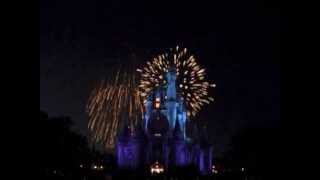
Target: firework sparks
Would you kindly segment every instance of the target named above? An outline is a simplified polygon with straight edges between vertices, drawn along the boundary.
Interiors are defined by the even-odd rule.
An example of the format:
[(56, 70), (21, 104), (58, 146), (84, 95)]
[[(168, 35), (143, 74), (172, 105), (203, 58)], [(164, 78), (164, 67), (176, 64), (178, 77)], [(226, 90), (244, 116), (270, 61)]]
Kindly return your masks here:
[(107, 148), (112, 148), (114, 145), (114, 140), (121, 122), (127, 121), (129, 126), (133, 128), (139, 120), (141, 120), (142, 107), (141, 100), (137, 86), (136, 80), (134, 75), (129, 73), (123, 72), (119, 69), (113, 77), (107, 81), (101, 81), (100, 85), (91, 92), (87, 106), (87, 111), (89, 119), (88, 127), (92, 135), (92, 140), (95, 142), (101, 143)]
[(216, 87), (216, 84), (211, 84), (205, 80), (205, 69), (200, 67), (197, 63), (195, 57), (188, 54), (187, 48), (181, 49), (178, 46), (174, 49), (170, 49), (169, 53), (162, 54), (152, 59), (152, 62), (148, 61), (144, 67), (136, 70), (140, 73), (140, 81), (139, 88), (140, 94), (143, 100), (145, 100), (151, 91), (156, 87), (162, 85), (166, 85), (165, 73), (169, 71), (170, 68), (175, 68), (177, 77), (177, 90), (178, 94), (183, 101), (187, 109), (190, 116), (195, 116), (199, 111), (204, 104), (204, 103), (208, 104), (214, 100), (212, 97), (208, 96), (208, 91), (210, 87)]

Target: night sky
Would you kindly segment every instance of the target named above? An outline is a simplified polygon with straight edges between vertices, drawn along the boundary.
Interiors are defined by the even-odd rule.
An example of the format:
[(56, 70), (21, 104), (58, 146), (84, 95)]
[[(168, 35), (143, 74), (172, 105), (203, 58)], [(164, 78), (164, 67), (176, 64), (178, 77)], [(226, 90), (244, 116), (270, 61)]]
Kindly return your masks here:
[(236, 133), (246, 128), (276, 128), (280, 126), (280, 36), (285, 30), (285, 20), (280, 14), (280, 9), (277, 4), (269, 4), (265, 1), (239, 1), (233, 0), (215, 1), (209, 4), (176, 3), (168, 2), (156, 3), (152, 1), (143, 3), (118, 1), (90, 1), (71, 0), (67, 1), (41, 1), (40, 8), (40, 109), (45, 111), (51, 116), (69, 115), (75, 123), (75, 130), (87, 135), (87, 117), (85, 113), (85, 106), (90, 91), (101, 78), (110, 76), (110, 69), (115, 66), (121, 64), (127, 65), (129, 60), (134, 57), (143, 63), (164, 50), (177, 45), (188, 48), (195, 56), (200, 64), (207, 69), (209, 79), (216, 83), (217, 87), (213, 92), (216, 102), (202, 109), (197, 120), (207, 123), (210, 131), (210, 139), (215, 146), (216, 153), (223, 152), (231, 137)]

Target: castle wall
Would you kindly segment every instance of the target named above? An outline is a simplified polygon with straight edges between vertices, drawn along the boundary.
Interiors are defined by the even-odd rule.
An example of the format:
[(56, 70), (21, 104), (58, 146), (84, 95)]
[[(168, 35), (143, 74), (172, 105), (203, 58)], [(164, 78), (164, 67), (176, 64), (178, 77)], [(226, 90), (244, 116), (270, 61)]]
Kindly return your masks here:
[(173, 163), (176, 166), (180, 167), (187, 166), (192, 164), (193, 154), (193, 147), (188, 145), (185, 141), (175, 141), (173, 145), (174, 147), (172, 153), (174, 154)]
[(199, 171), (202, 175), (206, 175), (210, 173), (211, 172), (212, 162), (212, 147), (208, 147), (206, 148), (200, 148), (199, 153), (198, 151), (198, 156), (197, 160), (198, 160), (197, 164)]
[(117, 163), (120, 168), (131, 169), (135, 169), (139, 167), (142, 159), (141, 154), (141, 145), (140, 141), (132, 139), (127, 140), (129, 141), (118, 141), (116, 145), (117, 159)]

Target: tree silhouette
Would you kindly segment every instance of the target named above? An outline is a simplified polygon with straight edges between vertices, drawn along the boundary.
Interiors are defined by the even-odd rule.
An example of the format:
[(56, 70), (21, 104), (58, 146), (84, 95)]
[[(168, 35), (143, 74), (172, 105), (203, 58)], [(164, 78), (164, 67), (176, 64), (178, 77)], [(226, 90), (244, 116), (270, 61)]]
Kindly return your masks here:
[(41, 169), (44, 176), (59, 176), (67, 178), (75, 178), (79, 175), (79, 171), (80, 165), (84, 166), (84, 165), (88, 166), (94, 161), (98, 158), (98, 153), (93, 151), (89, 148), (88, 143), (85, 137), (71, 130), (73, 123), (70, 118), (66, 116), (49, 118), (46, 112), (40, 111), (40, 119), (38, 128), (39, 144), (40, 153), (39, 154), (41, 162)]

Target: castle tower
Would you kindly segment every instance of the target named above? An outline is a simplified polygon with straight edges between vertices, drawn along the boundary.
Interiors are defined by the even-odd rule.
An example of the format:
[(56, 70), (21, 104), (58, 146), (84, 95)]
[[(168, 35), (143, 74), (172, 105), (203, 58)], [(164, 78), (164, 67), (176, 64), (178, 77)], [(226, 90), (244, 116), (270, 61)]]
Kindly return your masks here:
[(167, 114), (167, 119), (169, 120), (170, 128), (171, 132), (173, 130), (176, 122), (177, 113), (177, 109), (176, 90), (176, 73), (175, 69), (170, 69), (168, 73), (166, 74), (167, 82), (166, 96), (167, 96), (166, 104)]
[(181, 130), (179, 123), (179, 121), (176, 121), (176, 124), (173, 133), (173, 154), (174, 152), (173, 161), (174, 165), (180, 167), (186, 166), (190, 163), (189, 158), (190, 160), (190, 155), (188, 147), (186, 142), (185, 142), (183, 133)]
[(200, 140), (199, 138), (200, 142), (199, 143), (200, 147), (198, 155), (198, 167), (201, 174), (206, 175), (210, 173), (211, 172), (212, 162), (212, 145), (209, 143), (208, 138), (207, 129), (205, 125), (202, 129), (201, 127)]
[(127, 123), (124, 123), (123, 129), (122, 130), (119, 134), (118, 136), (118, 140), (116, 144), (117, 159), (117, 163), (119, 167), (119, 168), (130, 169), (136, 169), (140, 166), (141, 160), (140, 162), (141, 156), (139, 152), (141, 152), (141, 140), (134, 137), (132, 129), (130, 129)]
[(179, 100), (177, 111), (177, 119), (179, 123), (180, 127), (183, 137), (183, 139), (186, 139), (186, 127), (187, 115), (186, 110), (185, 108), (182, 100)]

